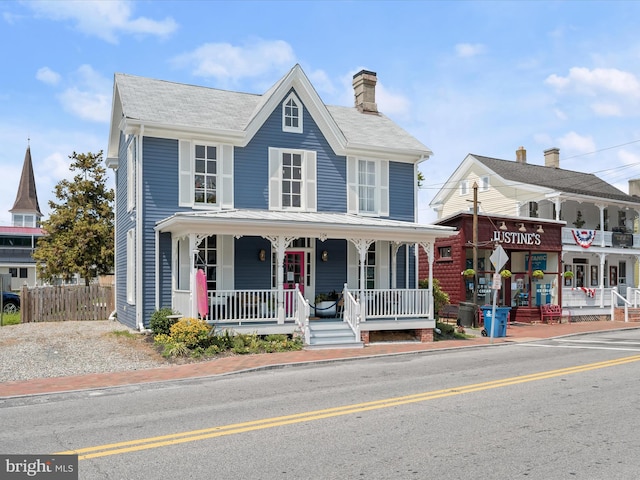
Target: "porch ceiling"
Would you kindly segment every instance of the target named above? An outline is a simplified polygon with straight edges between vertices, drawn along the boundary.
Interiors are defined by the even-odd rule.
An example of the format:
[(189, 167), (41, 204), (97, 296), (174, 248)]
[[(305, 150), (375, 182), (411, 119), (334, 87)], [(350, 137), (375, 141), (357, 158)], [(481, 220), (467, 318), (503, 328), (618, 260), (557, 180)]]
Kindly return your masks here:
[(160, 232), (170, 232), (175, 235), (184, 235), (192, 233), (203, 234), (223, 234), (239, 236), (268, 236), (315, 237), (325, 239), (361, 238), (411, 243), (432, 242), (436, 238), (452, 235), (456, 230), (452, 227), (431, 225), (338, 213), (294, 212), (251, 210), (232, 210), (228, 211), (184, 212), (177, 213), (156, 223), (156, 230)]

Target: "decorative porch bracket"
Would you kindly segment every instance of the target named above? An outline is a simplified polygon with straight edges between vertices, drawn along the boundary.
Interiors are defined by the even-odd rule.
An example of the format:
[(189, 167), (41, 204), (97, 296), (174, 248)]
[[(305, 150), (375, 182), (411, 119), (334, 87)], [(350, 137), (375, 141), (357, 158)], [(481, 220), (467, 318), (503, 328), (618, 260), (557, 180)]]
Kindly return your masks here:
[(366, 321), (366, 303), (364, 297), (364, 292), (366, 288), (366, 273), (365, 269), (366, 263), (366, 258), (369, 247), (376, 241), (372, 239), (356, 238), (350, 238), (348, 239), (356, 248), (359, 255), (360, 279), (359, 291), (360, 305), (360, 317), (362, 321)]
[(277, 291), (277, 306), (278, 324), (284, 324), (285, 320), (284, 289), (284, 258), (286, 249), (288, 248), (292, 241), (299, 237), (295, 236), (287, 237), (285, 236), (263, 236), (263, 238), (269, 240), (276, 253), (276, 269)]

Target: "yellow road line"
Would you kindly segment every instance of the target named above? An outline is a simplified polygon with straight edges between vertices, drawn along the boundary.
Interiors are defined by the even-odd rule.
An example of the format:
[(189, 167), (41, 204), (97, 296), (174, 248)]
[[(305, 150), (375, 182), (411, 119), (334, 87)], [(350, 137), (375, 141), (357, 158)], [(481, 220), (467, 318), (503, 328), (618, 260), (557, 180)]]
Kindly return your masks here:
[(70, 454), (78, 454), (80, 460), (107, 456), (179, 444), (252, 431), (358, 413), (470, 393), (573, 374), (640, 361), (640, 354), (618, 359), (513, 377), (475, 384), (372, 401), (288, 415), (177, 433), (72, 450), (54, 453), (55, 455)]

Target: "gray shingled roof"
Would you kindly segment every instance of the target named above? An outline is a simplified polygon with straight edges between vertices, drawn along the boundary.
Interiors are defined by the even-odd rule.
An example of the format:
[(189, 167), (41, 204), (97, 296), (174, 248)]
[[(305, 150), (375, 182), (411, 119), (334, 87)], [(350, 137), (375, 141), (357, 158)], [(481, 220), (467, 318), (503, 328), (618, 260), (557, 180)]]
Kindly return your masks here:
[[(119, 73), (115, 73), (115, 80), (121, 100), (124, 116), (135, 120), (162, 125), (190, 128), (201, 128), (242, 132), (248, 125), (260, 106), (273, 91), (275, 86), (271, 88), (263, 95), (249, 94), (159, 80)], [(355, 107), (327, 106), (329, 113), (345, 136), (348, 145), (368, 146), (380, 148), (415, 150), (429, 154), (431, 150), (384, 115), (361, 114)]]
[(636, 203), (640, 203), (640, 198), (629, 195), (594, 175), (594, 174), (578, 172), (564, 169), (531, 164), (493, 158), (471, 154), (477, 160), (504, 179), (515, 182), (544, 187), (562, 192)]

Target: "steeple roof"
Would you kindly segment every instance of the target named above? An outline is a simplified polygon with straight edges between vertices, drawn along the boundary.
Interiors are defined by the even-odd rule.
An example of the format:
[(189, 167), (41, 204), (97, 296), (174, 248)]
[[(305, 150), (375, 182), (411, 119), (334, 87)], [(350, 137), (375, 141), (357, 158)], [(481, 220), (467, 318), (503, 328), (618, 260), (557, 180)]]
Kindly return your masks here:
[(11, 213), (32, 213), (42, 218), (42, 214), (40, 210), (37, 195), (31, 155), (30, 146), (28, 146), (26, 152), (21, 177), (15, 202), (12, 209), (8, 211)]

